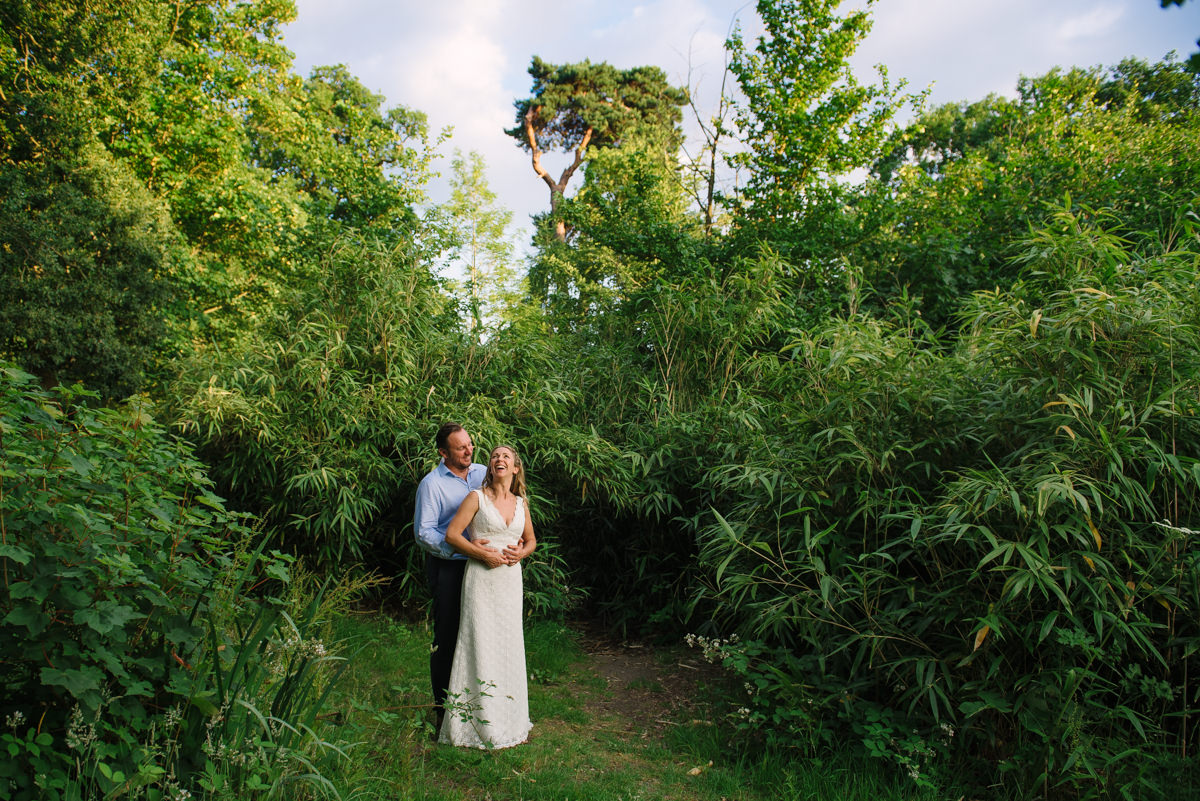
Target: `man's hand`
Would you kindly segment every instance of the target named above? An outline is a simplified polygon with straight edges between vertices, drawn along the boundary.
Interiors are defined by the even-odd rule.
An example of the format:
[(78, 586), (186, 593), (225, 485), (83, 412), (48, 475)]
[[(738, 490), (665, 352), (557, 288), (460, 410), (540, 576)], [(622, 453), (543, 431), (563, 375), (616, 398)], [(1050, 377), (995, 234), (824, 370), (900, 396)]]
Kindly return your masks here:
[(486, 547), (490, 541), (485, 539), (474, 541), (474, 544), (484, 548), (486, 554), (478, 559), (490, 569), (495, 568), (509, 563), (507, 560), (507, 555), (493, 548)]

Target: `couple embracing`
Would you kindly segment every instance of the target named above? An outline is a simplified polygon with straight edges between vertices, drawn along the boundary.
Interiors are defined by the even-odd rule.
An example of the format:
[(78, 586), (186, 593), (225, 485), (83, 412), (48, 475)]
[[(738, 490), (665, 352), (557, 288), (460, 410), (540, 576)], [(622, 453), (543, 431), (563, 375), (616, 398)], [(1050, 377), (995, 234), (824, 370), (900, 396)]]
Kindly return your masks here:
[(472, 462), (473, 442), (462, 426), (451, 422), (440, 427), (435, 440), (442, 461), (419, 483), (413, 527), (417, 542), (426, 552), (426, 569), (433, 602), (434, 639), (430, 659), (438, 742), (482, 748), (504, 748), (525, 742), (531, 728), (523, 641), (521, 560), (534, 551), (536, 541), (525, 503), (525, 478), (521, 461), (513, 447), (502, 445), (492, 449), (487, 466)]

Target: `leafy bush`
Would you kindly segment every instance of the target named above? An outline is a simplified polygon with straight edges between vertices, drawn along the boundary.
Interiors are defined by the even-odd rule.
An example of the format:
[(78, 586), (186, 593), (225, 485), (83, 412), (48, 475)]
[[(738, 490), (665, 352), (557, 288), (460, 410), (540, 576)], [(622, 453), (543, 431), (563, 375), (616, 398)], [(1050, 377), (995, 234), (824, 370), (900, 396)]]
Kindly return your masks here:
[[(707, 581), (695, 602), (718, 622), (808, 659), (840, 694), (837, 711), (874, 748), (908, 767), (947, 746), (960, 767), (974, 760), (1015, 795), (1146, 794), (1158, 789), (1155, 767), (1195, 748), (1195, 690), (1189, 681), (1200, 645), (1200, 567), (1194, 551), (1200, 461), (1197, 398), (1200, 373), (1194, 252), (1134, 259), (1117, 238), (1065, 211), (1027, 243), (1025, 279), (1011, 291), (976, 294), (959, 346), (949, 353), (922, 348), (901, 329), (865, 320), (835, 322), (796, 343), (797, 372), (786, 427), (766, 427), (743, 446), (731, 444), (703, 482), (715, 512), (695, 519)], [(795, 696), (781, 692), (774, 702), (788, 709)], [(949, 745), (941, 743), (944, 725), (957, 733)]]
[(88, 146), (68, 158), (46, 164), (30, 162), (0, 166), (0, 314), (0, 355), (18, 361), (24, 368), (50, 381), (83, 381), (109, 397), (121, 398), (141, 388), (156, 366), (156, 354), (172, 344), (163, 318), (178, 287), (177, 268), (184, 260), (182, 242), (160, 202), (154, 200), (127, 167), (98, 146)]
[(213, 493), (200, 465), (181, 444), (166, 437), (139, 402), (122, 409), (88, 407), (91, 394), (79, 388), (39, 389), (29, 375), (7, 365), (0, 368), (0, 542), (0, 641), (5, 658), (0, 669), (8, 759), (0, 768), (0, 794), (16, 799), (76, 799), (107, 794), (161, 799), (168, 790), (226, 787), (251, 798), (256, 788), (266, 792), (297, 774), (314, 739), (309, 730), (330, 675), (316, 676), (327, 657), (304, 650), (306, 615), (294, 615), (267, 594), (287, 581), (287, 559), (246, 550), (255, 533)]
[(433, 434), (442, 420), (458, 420), (468, 427), (481, 451), (503, 441), (516, 445), (529, 469), (533, 488), (566, 487), (530, 499), (541, 548), (528, 565), (528, 608), (535, 614), (558, 619), (583, 597), (552, 537), (561, 496), (569, 495), (581, 478), (624, 456), (596, 434), (565, 425), (572, 411), (586, 402), (557, 372), (561, 352), (535, 340), (522, 325), (499, 332), (487, 347), (447, 330), (450, 307), (411, 248), (346, 237), (338, 241), (322, 259), (323, 284), (302, 290), (237, 351), (195, 354), (175, 384), (174, 420), (212, 465), (212, 473), (233, 504), (260, 514), (281, 535), (288, 550), (309, 556), (323, 569), (359, 559), (395, 577), (388, 602), (423, 607), (427, 599), (421, 553), (411, 540), (412, 506), (417, 484), (434, 463)]
[(434, 386), (452, 385), (446, 345), (435, 331), (434, 321), (443, 311), (428, 274), (403, 247), (345, 239), (331, 249), (322, 263), (326, 281), (284, 305), (238, 350), (215, 354), (200, 351), (186, 366), (174, 389), (176, 423), (211, 463), (214, 477), (241, 507), (256, 512), (283, 535), (288, 549), (313, 556), (326, 565), (361, 557), (378, 543), (394, 542), (406, 516), (391, 515), (398, 485), (407, 479), (414, 486), (424, 472), (422, 459), (437, 423), (425, 423)]
[[(949, 105), (927, 112), (894, 137), (895, 152), (875, 166), (884, 180), (868, 184), (862, 202), (871, 204), (873, 234), (851, 244), (869, 280), (883, 297), (906, 291), (921, 296), (924, 317), (937, 327), (952, 325), (960, 303), (973, 291), (1012, 287), (1019, 274), (1010, 265), (1028, 231), (1049, 225), (1055, 205), (1068, 191), (1077, 203), (1114, 210), (1129, 233), (1132, 248), (1141, 253), (1156, 252), (1176, 235), (1186, 214), (1198, 212), (1196, 187), (1200, 176), (1200, 79), (1170, 55), (1158, 64), (1129, 59), (1111, 68), (1055, 70), (1019, 81), (1016, 100), (992, 95), (976, 103)], [(901, 152), (905, 165), (896, 169)]]

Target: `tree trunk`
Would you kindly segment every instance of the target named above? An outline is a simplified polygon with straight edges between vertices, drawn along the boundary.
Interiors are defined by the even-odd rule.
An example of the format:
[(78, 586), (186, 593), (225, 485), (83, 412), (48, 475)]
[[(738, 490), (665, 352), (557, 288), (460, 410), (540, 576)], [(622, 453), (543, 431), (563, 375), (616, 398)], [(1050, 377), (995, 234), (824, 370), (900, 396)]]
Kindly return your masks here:
[[(560, 197), (564, 195), (567, 184), (584, 159), (587, 147), (593, 134), (593, 129), (589, 126), (580, 142), (576, 147), (574, 160), (562, 173), (556, 182), (541, 164), (542, 152), (538, 143), (533, 121), (540, 112), (541, 106), (530, 106), (524, 117), (526, 138), (530, 149), (532, 165), (535, 172), (548, 185), (551, 195), (551, 212), (552, 216), (557, 214)], [(561, 243), (566, 241), (567, 231), (565, 221), (558, 219), (556, 223), (556, 237)]]

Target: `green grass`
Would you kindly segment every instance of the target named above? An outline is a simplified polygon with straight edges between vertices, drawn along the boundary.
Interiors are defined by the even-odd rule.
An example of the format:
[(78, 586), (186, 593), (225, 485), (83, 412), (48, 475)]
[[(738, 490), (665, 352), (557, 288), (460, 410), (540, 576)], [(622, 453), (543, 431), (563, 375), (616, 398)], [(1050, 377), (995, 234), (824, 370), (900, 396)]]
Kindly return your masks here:
[[(349, 758), (320, 766), (346, 799), (374, 800), (471, 801), (623, 801), (673, 799), (680, 801), (775, 801), (779, 799), (835, 799), (845, 801), (932, 801), (938, 797), (882, 773), (885, 766), (851, 760), (801, 760), (778, 754), (751, 754), (730, 745), (727, 731), (711, 722), (718, 712), (677, 721), (662, 732), (597, 705), (613, 693), (591, 667), (573, 632), (556, 623), (534, 622), (527, 624), (526, 639), (533, 731), (529, 744), (492, 753), (433, 744), (428, 682), (429, 629), (424, 624), (403, 624), (378, 614), (354, 614), (337, 621), (333, 633), (353, 660), (331, 704), (323, 737), (347, 743)], [(663, 689), (657, 681), (642, 678), (631, 683), (655, 694)]]

